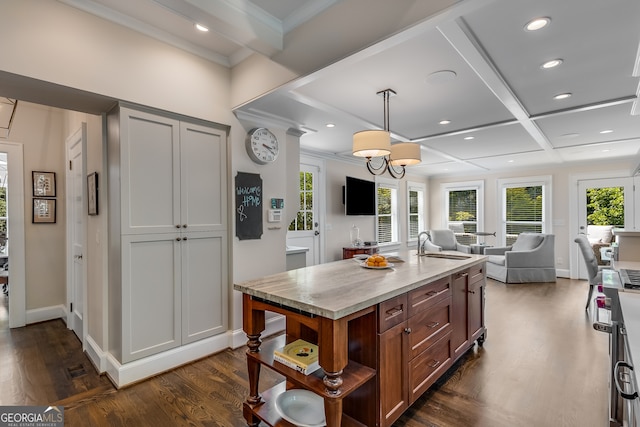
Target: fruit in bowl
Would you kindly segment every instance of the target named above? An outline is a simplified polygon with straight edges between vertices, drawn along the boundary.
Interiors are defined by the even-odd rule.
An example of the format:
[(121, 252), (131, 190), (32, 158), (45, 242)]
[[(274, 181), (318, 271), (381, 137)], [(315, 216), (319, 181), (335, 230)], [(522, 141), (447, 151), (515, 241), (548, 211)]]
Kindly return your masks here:
[(367, 266), (372, 267), (387, 267), (388, 265), (386, 258), (382, 255), (376, 254), (368, 257), (366, 261)]

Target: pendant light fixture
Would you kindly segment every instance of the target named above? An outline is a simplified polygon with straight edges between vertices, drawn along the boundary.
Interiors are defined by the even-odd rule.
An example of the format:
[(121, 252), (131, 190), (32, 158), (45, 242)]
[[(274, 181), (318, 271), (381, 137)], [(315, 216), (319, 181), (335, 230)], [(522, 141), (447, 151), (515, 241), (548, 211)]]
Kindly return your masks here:
[[(353, 135), (353, 156), (366, 157), (366, 166), (370, 173), (374, 175), (380, 175), (387, 171), (393, 178), (400, 179), (404, 177), (406, 166), (418, 164), (421, 160), (420, 146), (415, 143), (406, 142), (402, 143), (391, 144), (391, 138), (389, 128), (389, 98), (397, 93), (391, 89), (386, 89), (376, 93), (383, 96), (384, 108), (384, 130), (369, 130), (357, 132)], [(381, 157), (382, 163), (377, 167), (372, 164), (372, 158)]]

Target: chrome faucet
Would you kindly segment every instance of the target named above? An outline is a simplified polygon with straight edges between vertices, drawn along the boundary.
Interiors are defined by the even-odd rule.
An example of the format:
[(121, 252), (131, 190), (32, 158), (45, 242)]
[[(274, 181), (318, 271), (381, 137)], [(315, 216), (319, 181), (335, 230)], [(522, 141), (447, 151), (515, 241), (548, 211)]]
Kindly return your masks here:
[[(418, 244), (417, 249), (417, 255), (424, 255), (425, 251), (424, 247), (424, 243), (429, 239), (429, 235), (427, 231), (423, 231), (418, 234), (417, 243)], [(423, 243), (421, 245), (421, 236), (423, 235), (427, 236), (426, 237)]]

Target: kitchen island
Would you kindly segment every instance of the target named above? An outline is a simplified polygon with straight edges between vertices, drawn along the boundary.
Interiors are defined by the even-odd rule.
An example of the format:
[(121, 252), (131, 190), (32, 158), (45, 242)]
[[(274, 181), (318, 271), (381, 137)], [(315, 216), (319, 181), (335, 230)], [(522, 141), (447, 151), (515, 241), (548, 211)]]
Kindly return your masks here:
[[(417, 256), (414, 250), (394, 254), (404, 261), (388, 269), (369, 269), (361, 267), (356, 260), (350, 259), (288, 271), (233, 285), (236, 290), (243, 292), (243, 328), (248, 338), (247, 360), (250, 389), (242, 410), (248, 425), (256, 426), (262, 421), (269, 425), (291, 425), (282, 419), (275, 407), (276, 396), (286, 389), (299, 388), (310, 390), (323, 397), (327, 426), (356, 425), (390, 425), (477, 340), (481, 344), (485, 337), (484, 314), (485, 256), (438, 253), (431, 256)], [(318, 344), (321, 369), (309, 375), (305, 375), (273, 360), (273, 350), (299, 338)], [(263, 344), (260, 337), (265, 328), (265, 311), (277, 312), (286, 316), (286, 334)], [(259, 376), (262, 365), (287, 377), (287, 382), (259, 393)]]

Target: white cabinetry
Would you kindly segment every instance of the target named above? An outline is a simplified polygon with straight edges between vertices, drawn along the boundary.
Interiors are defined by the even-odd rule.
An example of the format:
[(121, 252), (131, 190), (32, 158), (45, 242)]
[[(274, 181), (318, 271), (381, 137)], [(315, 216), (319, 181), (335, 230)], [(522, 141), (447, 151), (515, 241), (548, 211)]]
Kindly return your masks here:
[(119, 106), (108, 117), (109, 126), (110, 260), (117, 260), (110, 263), (110, 314), (117, 314), (121, 310), (121, 338), (111, 334), (111, 350), (125, 363), (222, 333), (227, 330), (228, 247), (226, 146), (227, 138), (225, 130)]

